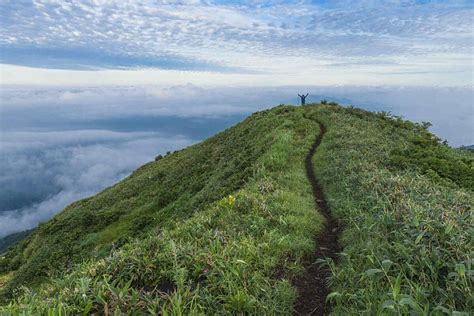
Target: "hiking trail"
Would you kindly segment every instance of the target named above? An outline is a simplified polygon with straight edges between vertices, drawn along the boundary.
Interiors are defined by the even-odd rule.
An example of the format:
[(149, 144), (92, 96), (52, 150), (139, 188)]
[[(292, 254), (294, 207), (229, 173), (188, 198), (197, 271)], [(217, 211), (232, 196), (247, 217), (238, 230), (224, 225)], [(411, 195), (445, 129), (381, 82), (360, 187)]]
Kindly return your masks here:
[(323, 229), (318, 236), (315, 236), (315, 248), (314, 252), (307, 262), (305, 272), (293, 280), (293, 285), (297, 288), (298, 296), (294, 306), (297, 315), (328, 315), (331, 310), (331, 305), (326, 303), (326, 298), (330, 291), (328, 284), (328, 279), (330, 276), (329, 266), (319, 267), (316, 261), (319, 259), (330, 258), (336, 260), (336, 254), (342, 250), (338, 242), (338, 238), (340, 231), (340, 227), (337, 221), (332, 215), (327, 203), (321, 187), (315, 174), (312, 159), (325, 134), (326, 130), (324, 125), (318, 122), (320, 127), (320, 133), (316, 138), (308, 154), (305, 159), (305, 166), (307, 177), (311, 185), (316, 208), (325, 218), (325, 223)]

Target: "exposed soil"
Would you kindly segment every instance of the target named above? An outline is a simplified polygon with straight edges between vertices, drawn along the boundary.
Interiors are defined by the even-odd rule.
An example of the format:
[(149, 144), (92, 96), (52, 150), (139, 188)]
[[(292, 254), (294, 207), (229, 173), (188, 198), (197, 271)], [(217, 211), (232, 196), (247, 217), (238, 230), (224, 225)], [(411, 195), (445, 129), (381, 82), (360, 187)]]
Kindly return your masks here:
[(321, 267), (315, 262), (319, 259), (328, 258), (336, 259), (336, 253), (340, 252), (341, 248), (338, 242), (338, 238), (340, 231), (340, 227), (337, 221), (332, 215), (318, 181), (314, 172), (314, 167), (312, 161), (313, 156), (321, 142), (326, 131), (325, 126), (320, 123), (320, 127), (321, 131), (312, 146), (305, 160), (305, 166), (308, 180), (310, 181), (315, 202), (317, 209), (325, 218), (325, 226), (320, 235), (315, 237), (315, 250), (311, 257), (307, 259), (306, 270), (302, 275), (294, 279), (292, 283), (298, 289), (298, 296), (294, 307), (297, 315), (328, 315), (331, 310), (331, 305), (326, 303), (326, 298), (330, 291), (328, 287), (328, 280), (330, 273), (328, 266)]

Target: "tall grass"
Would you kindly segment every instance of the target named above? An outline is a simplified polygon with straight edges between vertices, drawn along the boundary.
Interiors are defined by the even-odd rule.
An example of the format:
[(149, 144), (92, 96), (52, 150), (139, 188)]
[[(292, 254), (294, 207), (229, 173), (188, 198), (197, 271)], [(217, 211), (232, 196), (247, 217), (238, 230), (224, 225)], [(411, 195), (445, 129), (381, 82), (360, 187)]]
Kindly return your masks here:
[[(294, 122), (299, 119), (287, 108), (281, 108), (276, 111), (255, 114), (233, 127), (203, 142), (174, 153), (170, 153), (165, 157), (146, 164), (135, 171), (126, 179), (92, 197), (73, 203), (49, 221), (41, 225), (29, 237), (12, 248), (0, 260), (0, 274), (14, 272), (10, 280), (0, 292), (0, 296), (11, 296), (13, 289), (26, 284), (31, 286), (52, 274), (71, 269), (74, 265), (88, 258), (100, 258), (105, 256), (113, 249), (119, 248), (131, 238), (141, 239), (151, 231), (158, 229), (165, 230), (199, 212), (207, 208), (213, 203), (244, 187), (258, 167), (258, 163), (280, 136), (274, 129), (291, 132), (296, 129)], [(274, 168), (281, 167), (286, 153), (281, 148), (269, 154), (274, 163)], [(284, 127), (287, 123), (295, 126)]]
[[(317, 172), (332, 209), (343, 223), (344, 229), (342, 240), (344, 248), (339, 264), (328, 262), (333, 272), (331, 283), (334, 292), (329, 297), (334, 304), (334, 313), (344, 315), (375, 314), (450, 315), (473, 314), (473, 246), (472, 241), (474, 230), (472, 211), (473, 199), (472, 191), (461, 186), (468, 181), (464, 173), (459, 181), (449, 178), (435, 179), (424, 171), (429, 168), (394, 168), (390, 163), (394, 150), (398, 153), (413, 149), (410, 140), (417, 137), (434, 139), (423, 127), (400, 119), (358, 110), (324, 106), (317, 109), (313, 116), (325, 122), (328, 128), (325, 140), (314, 158)], [(431, 156), (439, 156), (438, 151), (449, 158), (449, 162), (456, 162), (454, 151), (440, 144), (430, 145)], [(473, 157), (465, 156), (460, 164), (469, 163), (473, 169)]]
[[(293, 275), (302, 271), (302, 258), (314, 249), (313, 237), (320, 229), (322, 218), (315, 212), (310, 188), (304, 172), (303, 161), (317, 130), (317, 123), (302, 118), (301, 110), (285, 107), (276, 110), (276, 115), (284, 117), (284, 123), (276, 126), (271, 134), (272, 144), (259, 160), (253, 175), (243, 188), (223, 197), (203, 210), (167, 229), (157, 229), (146, 238), (129, 242), (102, 260), (89, 260), (74, 268), (72, 273), (67, 273), (38, 288), (21, 290), (17, 297), (10, 305), (0, 309), (4, 313), (58, 313), (77, 314), (84, 313), (119, 314), (142, 313), (170, 315), (229, 313), (262, 314), (290, 314), (296, 294), (288, 279)], [(272, 119), (272, 115), (267, 113), (267, 118)]]
[[(162, 208), (154, 218), (152, 208), (141, 207), (83, 241), (85, 245), (115, 240), (117, 231), (135, 232), (146, 226), (145, 233), (121, 241), (105, 258), (95, 254), (37, 286), (16, 288), (15, 299), (0, 308), (0, 314), (160, 314), (164, 315), (213, 314), (291, 314), (296, 292), (288, 280), (303, 270), (303, 258), (314, 250), (313, 237), (321, 231), (322, 217), (315, 212), (310, 189), (302, 162), (319, 130), (316, 120), (326, 124), (327, 132), (314, 157), (316, 172), (330, 207), (344, 228), (341, 241), (344, 249), (337, 264), (327, 259), (319, 262), (330, 267), (332, 292), (328, 297), (335, 315), (468, 315), (473, 313), (473, 193), (470, 186), (474, 163), (473, 154), (453, 151), (428, 132), (425, 124), (415, 124), (385, 113), (371, 113), (353, 108), (344, 108), (332, 104), (297, 107), (280, 107), (257, 114), (202, 147), (197, 146), (163, 158), (138, 170), (129, 182), (121, 183), (119, 192), (141, 192), (139, 184), (151, 176), (176, 190), (172, 209)], [(162, 165), (179, 173), (180, 168), (200, 168), (183, 171), (179, 181), (189, 181), (191, 187), (162, 179)], [(149, 199), (159, 204), (159, 198), (152, 198), (155, 189), (161, 197), (169, 197), (162, 186), (156, 185), (139, 197), (144, 201)], [(101, 194), (89, 206), (109, 201), (111, 195)], [(204, 201), (200, 208), (187, 209), (197, 200)], [(6, 283), (20, 269), (0, 278)], [(223, 172), (211, 172), (214, 166), (220, 166)], [(417, 160), (418, 156), (426, 154), (430, 159)], [(208, 154), (214, 155), (211, 161), (205, 158)], [(25, 250), (33, 246), (26, 241)], [(37, 256), (28, 265), (35, 264)]]

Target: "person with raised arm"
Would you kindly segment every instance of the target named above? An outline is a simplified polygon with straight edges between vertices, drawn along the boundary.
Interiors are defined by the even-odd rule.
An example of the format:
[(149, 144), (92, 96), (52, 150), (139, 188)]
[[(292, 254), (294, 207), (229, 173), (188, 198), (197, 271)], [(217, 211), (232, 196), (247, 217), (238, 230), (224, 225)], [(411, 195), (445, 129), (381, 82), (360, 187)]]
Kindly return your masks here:
[(300, 96), (301, 101), (301, 105), (305, 105), (305, 101), (306, 97), (310, 94), (308, 92), (306, 95), (302, 95), (298, 94), (299, 98)]

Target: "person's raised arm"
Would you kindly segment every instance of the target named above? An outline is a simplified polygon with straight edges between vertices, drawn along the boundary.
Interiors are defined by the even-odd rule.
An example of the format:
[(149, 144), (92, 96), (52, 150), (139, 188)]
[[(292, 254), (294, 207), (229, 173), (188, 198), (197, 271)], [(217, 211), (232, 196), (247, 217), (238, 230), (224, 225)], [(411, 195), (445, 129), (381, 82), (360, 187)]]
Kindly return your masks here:
[(304, 96), (306, 97), (310, 94), (308, 93)]
[(299, 94), (298, 95), (301, 99), (302, 96)]

